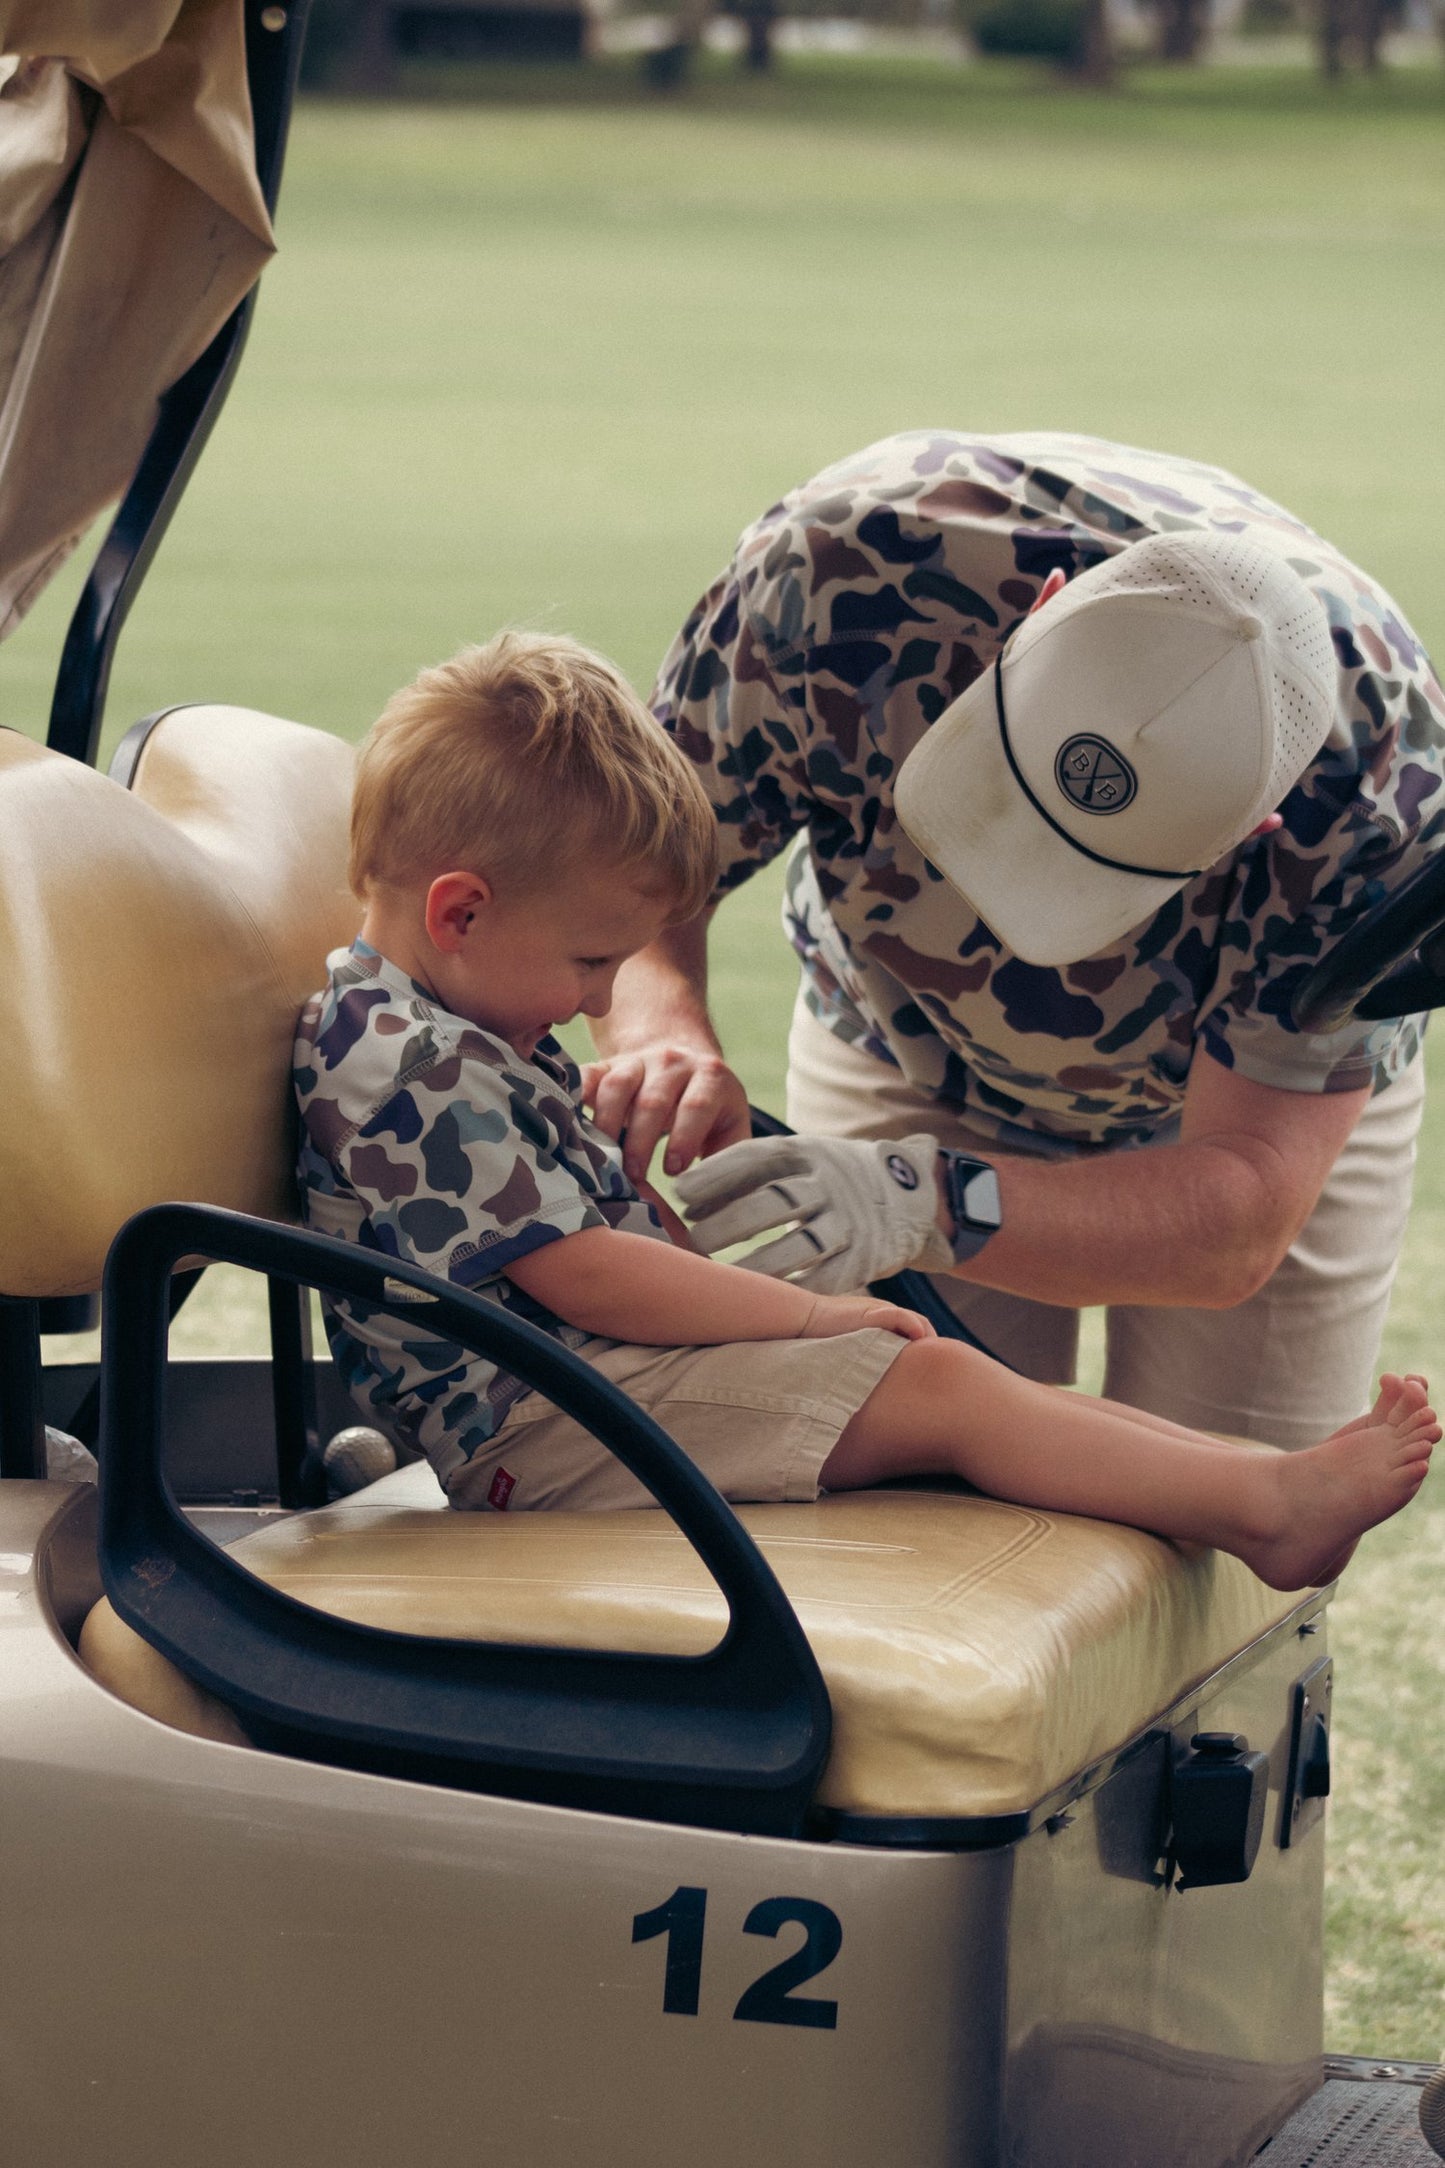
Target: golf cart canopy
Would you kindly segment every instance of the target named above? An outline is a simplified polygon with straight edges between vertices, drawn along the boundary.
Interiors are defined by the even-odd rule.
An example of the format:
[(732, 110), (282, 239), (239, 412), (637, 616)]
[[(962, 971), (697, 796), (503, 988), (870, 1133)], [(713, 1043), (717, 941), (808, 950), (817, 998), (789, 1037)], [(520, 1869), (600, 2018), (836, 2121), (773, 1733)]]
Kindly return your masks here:
[(270, 218), (257, 175), (242, 11), (223, 0), (0, 0), (0, 638), (11, 631), (91, 522), (130, 483), (157, 418), (161, 396), (196, 362), (252, 287), (274, 247)]

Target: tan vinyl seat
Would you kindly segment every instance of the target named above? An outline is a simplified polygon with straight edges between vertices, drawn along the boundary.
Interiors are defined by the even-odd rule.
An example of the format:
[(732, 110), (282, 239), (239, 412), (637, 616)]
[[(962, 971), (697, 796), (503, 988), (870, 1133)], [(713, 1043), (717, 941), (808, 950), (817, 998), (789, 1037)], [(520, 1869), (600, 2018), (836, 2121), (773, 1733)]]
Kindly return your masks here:
[(326, 950), (351, 938), (357, 909), (344, 880), (352, 749), (327, 734), (237, 709), (194, 707), (167, 714), (148, 737), (132, 789), (10, 731), (0, 730), (0, 1159), (0, 1293), (14, 1298), (94, 1291), (112, 1238), (129, 1214), (161, 1200), (201, 1201), (275, 1217), (294, 1217), (287, 1080), (297, 1007), (322, 978)]
[[(291, 1212), (287, 1075), (295, 1010), (355, 921), (342, 870), (351, 753), (334, 739), (275, 718), (213, 708), (174, 711), (149, 733), (130, 789), (0, 731), (0, 1079), (10, 1116), (0, 1141), (8, 1213), (0, 1233), (0, 1290), (44, 1295), (96, 1287), (108, 1242), (128, 1213), (164, 1198), (198, 1199), (280, 1217)], [(1146, 1534), (966, 1496), (896, 1490), (741, 1512), (793, 1600), (817, 1651), (835, 1707), (835, 1745), (820, 1794), (825, 1804), (862, 1815), (977, 1818), (1027, 1810), (1109, 1752), (1295, 1608), (1226, 1556), (1185, 1553)], [(233, 1556), (289, 1594), (363, 1623), (415, 1633), (685, 1651), (709, 1646), (723, 1625), (722, 1603), (694, 1554), (661, 1514), (495, 1516), (450, 1514), (427, 1468), (419, 1466), (327, 1510), (281, 1519), (236, 1546)], [(238, 1722), (99, 1605), (85, 1627), (81, 1653), (100, 1681), (160, 1722), (242, 1743)]]
[[(746, 1506), (738, 1510), (796, 1607), (827, 1679), (834, 1710), (834, 1746), (818, 1798), (826, 1807), (866, 1816), (953, 1818), (1008, 1816), (1031, 1809), (1148, 1725), (1157, 1715), (1301, 1604), (1266, 1588), (1235, 1558), (1202, 1549), (1191, 1553), (1134, 1530), (957, 1494), (884, 1491), (826, 1498), (814, 1505)], [(473, 1515), (449, 1512), (428, 1469), (419, 1464), (336, 1506), (279, 1521), (238, 1543), (230, 1554), (286, 1594), (360, 1623), (413, 1633), (697, 1653), (717, 1640), (727, 1613), (691, 1548), (660, 1513)], [(98, 1677), (137, 1707), (212, 1737), (245, 1737), (228, 1712), (193, 1688), (103, 1605), (90, 1618), (82, 1651)]]

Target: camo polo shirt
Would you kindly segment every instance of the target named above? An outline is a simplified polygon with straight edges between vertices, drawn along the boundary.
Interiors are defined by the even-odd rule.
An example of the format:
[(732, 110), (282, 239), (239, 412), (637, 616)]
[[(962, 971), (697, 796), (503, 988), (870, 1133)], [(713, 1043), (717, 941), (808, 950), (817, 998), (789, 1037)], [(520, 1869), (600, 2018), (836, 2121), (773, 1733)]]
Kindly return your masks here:
[[(1075, 435), (971, 436), (924, 430), (888, 438), (794, 490), (743, 534), (730, 565), (692, 612), (664, 662), (652, 705), (701, 775), (722, 826), (722, 895), (794, 841), (784, 921), (802, 963), (806, 1004), (829, 1029), (898, 1067), (923, 1096), (957, 1107), (975, 1132), (1020, 1149), (1066, 1150), (1149, 1142), (1177, 1119), (1195, 1047), (1263, 1084), (1309, 1092), (1388, 1083), (1417, 1053), (1423, 1021), (1414, 1017), (1304, 1037), (1290, 1023), (1289, 1002), (1309, 967), (1366, 907), (1405, 878), (1445, 829), (1445, 700), (1424, 650), (1388, 595), (1298, 520), (1223, 470)], [(1072, 577), (1146, 535), (1195, 530), (1242, 532), (1279, 551), (1325, 602), (1352, 751), (1324, 750), (1281, 806), (1285, 826), (1203, 872), (1153, 918), (1110, 949), (1061, 969), (1031, 966), (1009, 952), (901, 833), (891, 795), (898, 766), (948, 705), (994, 659), (1056, 566)]]
[[(329, 983), (301, 1012), (292, 1075), (301, 1116), (298, 1173), (306, 1222), (320, 1231), (420, 1266), (494, 1300), (575, 1348), (587, 1338), (505, 1278), (509, 1266), (543, 1244), (597, 1226), (667, 1239), (651, 1211), (625, 1179), (616, 1146), (581, 1113), (579, 1071), (555, 1041), (543, 1039), (531, 1058), (442, 1007), (425, 989), (360, 940), (328, 958)], [(364, 1412), (426, 1453), (444, 1486), (489, 1438), (526, 1386), (512, 1375), (435, 1336), (409, 1331), (404, 1320), (353, 1301), (326, 1305), (328, 1338), (341, 1377)]]

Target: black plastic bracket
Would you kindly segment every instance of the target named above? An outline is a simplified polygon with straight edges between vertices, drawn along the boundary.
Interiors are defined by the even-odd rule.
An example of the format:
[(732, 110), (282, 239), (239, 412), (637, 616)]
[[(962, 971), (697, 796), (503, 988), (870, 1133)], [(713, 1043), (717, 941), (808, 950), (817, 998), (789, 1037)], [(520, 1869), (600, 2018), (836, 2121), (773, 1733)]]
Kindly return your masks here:
[[(196, 1205), (164, 1205), (136, 1215), (119, 1233), (105, 1268), (101, 1440), (101, 1566), (106, 1591), (121, 1618), (189, 1675), (232, 1705), (257, 1741), (299, 1756), (545, 1802), (750, 1833), (797, 1834), (830, 1747), (831, 1709), (819, 1666), (780, 1584), (729, 1506), (667, 1435), (610, 1383), (545, 1332), (418, 1268), (330, 1238)], [(162, 1460), (169, 1279), (180, 1259), (201, 1256), (404, 1314), (409, 1323), (505, 1366), (597, 1436), (669, 1513), (718, 1584), (731, 1614), (721, 1641), (702, 1657), (597, 1652), (400, 1635), (367, 1628), (302, 1605), (248, 1573), (187, 1523), (168, 1487)]]
[(44, 1478), (47, 1466), (45, 1430), (41, 1385), (40, 1328), (39, 1305), (33, 1300), (0, 1298), (0, 1477)]
[(316, 1507), (328, 1501), (320, 1450), (309, 1291), (290, 1280), (268, 1279), (268, 1308), (271, 1351), (272, 1402), (276, 1444), (278, 1494), (281, 1505), (289, 1509)]
[(1333, 1661), (1325, 1656), (1295, 1681), (1292, 1692), (1289, 1760), (1282, 1807), (1280, 1845), (1285, 1849), (1299, 1842), (1323, 1818), (1331, 1784), (1330, 1725), (1332, 1709)]
[(1243, 1735), (1219, 1732), (1195, 1733), (1186, 1754), (1173, 1764), (1170, 1795), (1172, 1830), (1171, 1851), (1180, 1890), (1245, 1882), (1253, 1869), (1262, 1837), (1268, 1790), (1269, 1756), (1250, 1749)]

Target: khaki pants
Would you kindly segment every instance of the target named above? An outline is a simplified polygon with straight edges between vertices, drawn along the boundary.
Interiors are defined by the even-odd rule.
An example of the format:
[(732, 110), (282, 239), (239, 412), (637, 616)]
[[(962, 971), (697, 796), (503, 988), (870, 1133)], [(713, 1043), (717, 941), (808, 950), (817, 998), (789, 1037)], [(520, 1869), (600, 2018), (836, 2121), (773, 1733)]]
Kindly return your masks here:
[[(592, 1338), (577, 1352), (655, 1418), (724, 1496), (734, 1501), (807, 1502), (818, 1497), (820, 1473), (839, 1437), (907, 1343), (882, 1329), (866, 1329), (823, 1340), (784, 1340), (660, 1348)], [(587, 1430), (534, 1390), (517, 1399), (491, 1443), (452, 1475), (447, 1494), (453, 1507), (510, 1511), (544, 1508), (599, 1511), (655, 1505), (653, 1495)]]
[[(1105, 1395), (1182, 1423), (1289, 1447), (1311, 1444), (1363, 1410), (1370, 1398), (1373, 1372), (1407, 1217), (1424, 1089), (1424, 1062), (1418, 1059), (1401, 1079), (1369, 1103), (1342, 1152), (1308, 1223), (1271, 1280), (1249, 1301), (1224, 1311), (1124, 1306), (1108, 1310)], [(989, 1142), (971, 1135), (950, 1111), (919, 1097), (897, 1070), (825, 1029), (799, 997), (790, 1034), (787, 1119), (797, 1131), (871, 1138), (930, 1132), (943, 1144), (989, 1153)], [(1079, 1313), (941, 1275), (933, 1283), (949, 1305), (990, 1348), (1025, 1374), (1052, 1384), (1074, 1381)]]

